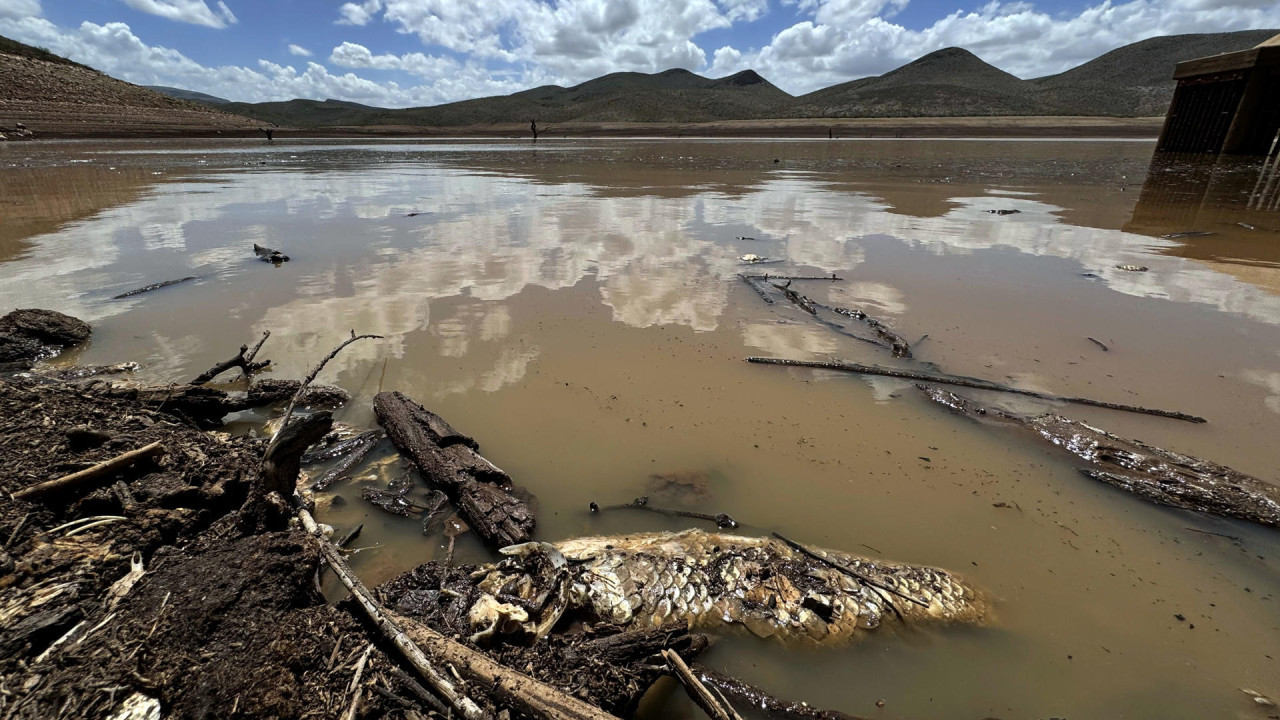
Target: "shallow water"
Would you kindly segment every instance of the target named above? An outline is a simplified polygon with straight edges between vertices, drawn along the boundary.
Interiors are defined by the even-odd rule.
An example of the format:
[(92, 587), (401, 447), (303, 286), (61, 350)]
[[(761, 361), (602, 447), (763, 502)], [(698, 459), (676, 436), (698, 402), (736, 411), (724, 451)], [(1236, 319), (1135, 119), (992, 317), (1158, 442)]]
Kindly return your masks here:
[[(1178, 410), (1208, 417), (1206, 426), (1068, 405), (1052, 409), (1123, 435), (1217, 461), (1274, 482), (1280, 475), (1280, 222), (1271, 181), (1249, 166), (1203, 167), (1184, 157), (1148, 172), (1152, 143), (1056, 141), (609, 141), (527, 142), (74, 142), (0, 145), (0, 307), (50, 307), (93, 322), (94, 340), (71, 359), (89, 364), (139, 360), (145, 380), (187, 380), (270, 329), (265, 350), (277, 377), (300, 377), (350, 330), (387, 336), (347, 348), (320, 376), (356, 396), (338, 418), (371, 425), (370, 398), (382, 389), (402, 390), (478, 438), (485, 454), (537, 495), (540, 539), (687, 526), (656, 515), (624, 511), (591, 515), (586, 505), (620, 503), (650, 492), (650, 474), (689, 471), (705, 475), (708, 493), (691, 507), (734, 515), (750, 534), (776, 530), (807, 543), (959, 570), (999, 599), (993, 626), (878, 633), (842, 649), (789, 650), (742, 636), (720, 642), (705, 660), (788, 696), (876, 718), (1083, 717), (1266, 718), (1240, 687), (1280, 697), (1280, 533), (1155, 506), (1081, 476), (1069, 457), (946, 413), (904, 382), (745, 364), (746, 355), (767, 355), (929, 367), (1065, 394)], [(354, 565), (372, 583), (444, 554), (444, 539), (421, 536), (419, 521), (385, 515), (360, 499), (359, 487), (399, 472), (392, 458), (320, 498), (325, 520), (342, 530), (365, 523)], [(879, 316), (915, 344), (915, 363), (815, 324), (793, 306), (766, 305), (736, 278), (744, 252), (787, 261), (748, 270), (840, 275), (844, 281), (798, 283), (809, 296)], [(108, 299), (125, 290), (191, 274), (199, 280), (123, 300)], [(652, 703), (650, 716), (695, 716), (678, 693)], [(278, 268), (253, 260), (251, 243), (282, 249), (294, 259)], [(1017, 411), (1050, 409), (1032, 400), (982, 396)], [(458, 558), (476, 562), (490, 555), (463, 535)], [(1195, 230), (1213, 235), (1167, 239), (1160, 235)]]

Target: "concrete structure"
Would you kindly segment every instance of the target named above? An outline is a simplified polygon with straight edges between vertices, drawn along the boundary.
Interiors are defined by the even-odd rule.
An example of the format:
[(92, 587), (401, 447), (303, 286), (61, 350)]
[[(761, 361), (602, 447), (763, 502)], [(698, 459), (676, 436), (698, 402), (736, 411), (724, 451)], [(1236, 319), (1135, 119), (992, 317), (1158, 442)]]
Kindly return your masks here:
[(1277, 133), (1280, 129), (1280, 34), (1252, 49), (1202, 58), (1179, 63), (1173, 76), (1178, 83), (1159, 141), (1158, 150), (1168, 152), (1255, 155), (1268, 155), (1274, 152)]

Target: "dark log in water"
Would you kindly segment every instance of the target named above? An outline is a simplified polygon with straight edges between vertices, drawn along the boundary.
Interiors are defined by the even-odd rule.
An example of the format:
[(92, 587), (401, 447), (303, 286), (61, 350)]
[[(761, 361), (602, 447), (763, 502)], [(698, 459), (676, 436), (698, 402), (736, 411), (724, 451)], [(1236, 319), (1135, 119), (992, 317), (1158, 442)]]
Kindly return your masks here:
[(280, 251), (259, 245), (255, 243), (253, 247), (254, 252), (258, 259), (268, 263), (279, 264), (287, 261), (291, 258)]
[(182, 278), (155, 283), (131, 290), (112, 297), (111, 299), (122, 299), (142, 294), (192, 280), (197, 279), (199, 276), (188, 276)]
[(776, 283), (769, 283), (775, 288), (783, 292), (787, 299), (798, 307), (811, 315), (817, 315), (816, 304), (812, 301), (789, 288), (790, 282), (785, 285), (780, 285)]
[(694, 664), (692, 668), (694, 675), (706, 685), (719, 691), (729, 698), (738, 702), (743, 707), (755, 708), (765, 717), (771, 720), (860, 720), (856, 717), (837, 711), (820, 709), (803, 702), (789, 701), (778, 698), (737, 678), (724, 675), (699, 664)]
[(1045, 400), (1079, 404), (1163, 417), (1197, 423), (1207, 422), (1204, 418), (1176, 411), (1169, 411), (1107, 402), (1078, 397), (1056, 395), (1011, 387), (980, 379), (925, 372), (917, 372), (892, 368), (851, 363), (820, 361), (808, 361), (780, 358), (748, 357), (747, 361), (751, 363), (823, 369), (936, 383), (1023, 395)]
[[(413, 462), (429, 483), (444, 491), (455, 504), (471, 529), (488, 544), (498, 547), (526, 542), (531, 538), (535, 522), (531, 509), (514, 494), (511, 480), (505, 473), (475, 451), (461, 439), (466, 438), (438, 417), (399, 392), (382, 392), (374, 398), (375, 414), (396, 447)], [(443, 449), (437, 444), (436, 437), (456, 443)]]
[(758, 276), (750, 276), (739, 273), (738, 277), (756, 292), (762, 300), (769, 304), (774, 304), (774, 300), (763, 286)]
[(894, 357), (910, 359), (912, 356), (908, 342), (882, 322), (869, 316), (864, 312), (860, 310), (829, 306), (818, 304), (818, 306), (847, 317), (859, 320), (869, 326), (876, 334), (879, 339), (890, 347)]
[(1180, 508), (1241, 519), (1273, 527), (1280, 527), (1280, 488), (1222, 465), (1116, 436), (1103, 430), (1054, 414), (1026, 417), (980, 406), (971, 400), (938, 388), (919, 385), (931, 399), (968, 417), (1025, 431), (1088, 462), (1092, 467), (1080, 469), (1083, 474), (1154, 502)]

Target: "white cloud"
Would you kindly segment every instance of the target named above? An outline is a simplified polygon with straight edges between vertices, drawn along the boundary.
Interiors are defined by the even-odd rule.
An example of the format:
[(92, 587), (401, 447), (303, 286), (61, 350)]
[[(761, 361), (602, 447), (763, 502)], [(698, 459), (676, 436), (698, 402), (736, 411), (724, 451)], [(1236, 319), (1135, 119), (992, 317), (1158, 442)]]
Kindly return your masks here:
[(348, 2), (342, 5), (339, 10), (340, 18), (335, 24), (361, 26), (366, 25), (375, 13), (382, 9), (381, 0), (365, 0), (361, 3)]
[(0, 0), (0, 18), (10, 18), (39, 17), (42, 13), (42, 9), (39, 0)]
[(288, 44), (288, 51), (289, 53), (296, 56), (309, 57), (313, 55), (311, 51), (297, 44)]
[(220, 29), (236, 23), (237, 19), (225, 3), (220, 0), (216, 4), (217, 10), (211, 10), (203, 0), (121, 0), (128, 6), (139, 11), (159, 16), (174, 21), (202, 25)]

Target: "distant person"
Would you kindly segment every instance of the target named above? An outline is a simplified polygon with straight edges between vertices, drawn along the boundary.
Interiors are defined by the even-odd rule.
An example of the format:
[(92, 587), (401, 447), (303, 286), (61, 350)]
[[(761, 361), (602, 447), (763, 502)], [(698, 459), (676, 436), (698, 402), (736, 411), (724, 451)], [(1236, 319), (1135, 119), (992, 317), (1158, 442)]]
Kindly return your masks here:
[(536, 119), (531, 119), (531, 130), (534, 142), (536, 142), (538, 135), (537, 127), (536, 123)]
[(273, 129), (264, 127), (259, 129), (265, 134), (268, 141), (273, 143)]

